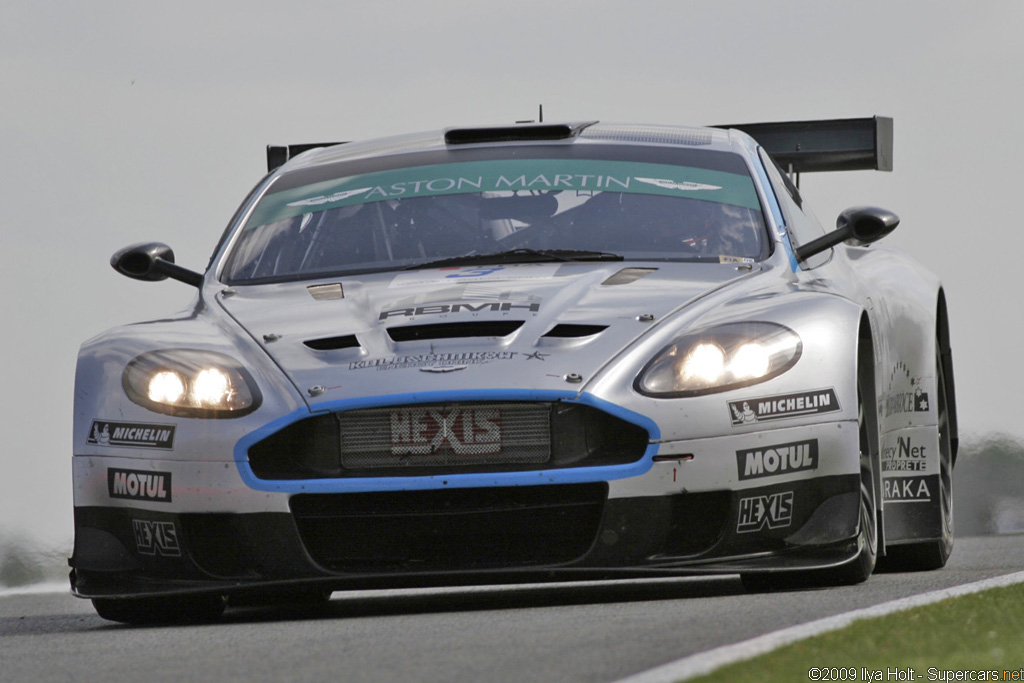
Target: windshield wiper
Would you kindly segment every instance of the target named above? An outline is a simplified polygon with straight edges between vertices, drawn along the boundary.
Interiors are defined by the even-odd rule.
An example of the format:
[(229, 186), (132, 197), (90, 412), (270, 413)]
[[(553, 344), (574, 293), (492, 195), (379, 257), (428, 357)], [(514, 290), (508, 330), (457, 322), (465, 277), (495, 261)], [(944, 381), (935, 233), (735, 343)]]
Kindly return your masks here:
[(618, 254), (595, 251), (560, 249), (539, 250), (520, 248), (511, 250), (485, 254), (469, 254), (406, 267), (405, 270), (410, 270), (468, 265), (485, 265), (511, 263), (567, 262), (574, 261), (623, 261), (624, 257)]

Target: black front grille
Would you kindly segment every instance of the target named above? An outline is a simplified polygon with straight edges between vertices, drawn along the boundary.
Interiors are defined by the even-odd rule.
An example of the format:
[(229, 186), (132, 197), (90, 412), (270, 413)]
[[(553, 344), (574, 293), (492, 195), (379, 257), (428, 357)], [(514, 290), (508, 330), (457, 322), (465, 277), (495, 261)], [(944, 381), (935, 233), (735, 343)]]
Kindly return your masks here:
[(317, 416), (292, 424), (249, 448), (249, 463), (257, 478), (269, 480), (401, 476), (424, 476), (455, 473), (504, 472), (616, 465), (639, 461), (648, 446), (648, 434), (644, 429), (591, 407), (566, 403), (515, 403), (481, 402), (475, 403), (421, 404), (368, 409)]
[(291, 508), (303, 543), (313, 560), (329, 570), (343, 572), (395, 572), (475, 570), (565, 564), (583, 556), (595, 542), (608, 489), (605, 483), (586, 484), (344, 494), (302, 494), (291, 497)]

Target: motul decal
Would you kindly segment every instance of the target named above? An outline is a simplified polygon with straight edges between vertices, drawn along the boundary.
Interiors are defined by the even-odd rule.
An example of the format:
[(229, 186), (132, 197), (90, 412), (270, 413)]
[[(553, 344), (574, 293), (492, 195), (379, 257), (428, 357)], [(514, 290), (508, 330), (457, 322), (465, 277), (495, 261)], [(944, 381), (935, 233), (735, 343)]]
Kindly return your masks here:
[(108, 492), (111, 498), (172, 503), (171, 472), (141, 471), (109, 468), (107, 472)]

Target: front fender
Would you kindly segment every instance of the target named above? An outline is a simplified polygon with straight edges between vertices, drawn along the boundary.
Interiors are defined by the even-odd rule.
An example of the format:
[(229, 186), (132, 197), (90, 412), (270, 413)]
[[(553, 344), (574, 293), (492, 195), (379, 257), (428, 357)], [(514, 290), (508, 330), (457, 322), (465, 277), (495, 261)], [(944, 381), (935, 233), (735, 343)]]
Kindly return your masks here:
[[(588, 386), (589, 392), (603, 399), (652, 418), (658, 425), (663, 441), (711, 437), (763, 430), (767, 428), (857, 419), (857, 391), (856, 376), (859, 327), (863, 309), (848, 299), (822, 292), (790, 292), (739, 307), (734, 304), (714, 308), (707, 313), (671, 326), (665, 325), (625, 351)], [(690, 331), (738, 320), (774, 322), (788, 327), (800, 336), (802, 347), (800, 357), (789, 370), (772, 379), (743, 388), (686, 398), (655, 398), (643, 395), (633, 389), (634, 380), (648, 362), (681, 335)], [(835, 396), (839, 408), (776, 417), (772, 422), (738, 422), (731, 404), (807, 394)]]

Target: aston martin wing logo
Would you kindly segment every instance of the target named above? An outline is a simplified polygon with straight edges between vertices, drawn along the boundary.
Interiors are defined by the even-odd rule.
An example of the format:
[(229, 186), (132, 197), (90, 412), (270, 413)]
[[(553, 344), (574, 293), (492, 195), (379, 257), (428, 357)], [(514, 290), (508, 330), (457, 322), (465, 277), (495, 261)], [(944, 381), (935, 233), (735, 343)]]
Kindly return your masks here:
[(419, 368), (420, 372), (439, 373), (448, 373), (466, 369), (469, 366), (463, 365), (456, 365), (454, 366), (432, 366)]

